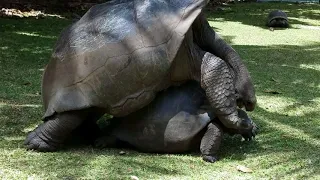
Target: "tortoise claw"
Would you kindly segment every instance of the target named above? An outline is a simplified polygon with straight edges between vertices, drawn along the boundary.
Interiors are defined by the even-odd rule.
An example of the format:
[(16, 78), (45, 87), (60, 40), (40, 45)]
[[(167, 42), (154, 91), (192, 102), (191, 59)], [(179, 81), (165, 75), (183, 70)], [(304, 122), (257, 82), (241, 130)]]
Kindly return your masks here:
[(56, 151), (57, 149), (57, 145), (51, 144), (53, 143), (49, 144), (45, 139), (46, 139), (44, 135), (42, 134), (41, 129), (44, 126), (40, 125), (33, 131), (28, 134), (26, 139), (24, 142), (25, 147), (26, 145), (27, 150), (35, 150), (41, 152), (49, 152)]

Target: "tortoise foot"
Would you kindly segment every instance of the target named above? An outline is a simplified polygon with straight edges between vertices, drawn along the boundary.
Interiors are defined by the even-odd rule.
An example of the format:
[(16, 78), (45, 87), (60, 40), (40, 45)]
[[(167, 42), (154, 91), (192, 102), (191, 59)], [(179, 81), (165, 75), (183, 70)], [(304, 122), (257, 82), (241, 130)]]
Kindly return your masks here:
[(202, 159), (207, 162), (212, 163), (216, 162), (217, 160), (218, 162), (218, 158), (216, 156), (210, 155), (203, 155)]
[(27, 150), (35, 150), (41, 152), (49, 152), (56, 151), (58, 146), (58, 144), (50, 141), (42, 132), (41, 129), (43, 126), (44, 125), (40, 125), (34, 130), (28, 134), (24, 143), (25, 147), (26, 145)]

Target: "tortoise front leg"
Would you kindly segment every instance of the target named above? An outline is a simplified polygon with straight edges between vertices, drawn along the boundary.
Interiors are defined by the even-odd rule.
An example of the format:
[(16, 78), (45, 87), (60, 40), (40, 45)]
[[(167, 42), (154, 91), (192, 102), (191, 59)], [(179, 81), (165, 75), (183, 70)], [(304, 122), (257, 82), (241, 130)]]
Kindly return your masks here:
[(240, 129), (248, 129), (252, 127), (251, 123), (247, 121), (243, 121), (239, 116), (237, 110), (236, 96), (234, 84), (233, 73), (232, 69), (229, 69), (228, 65), (221, 58), (217, 57), (210, 53), (207, 52), (202, 55), (201, 76), (201, 87), (205, 90), (207, 98), (209, 102), (214, 113), (227, 128)]
[(207, 129), (201, 141), (200, 148), (203, 160), (207, 162), (213, 163), (217, 161), (218, 160), (217, 153), (220, 147), (221, 142), (223, 134), (223, 130), (222, 129), (218, 124), (214, 123), (210, 123), (207, 127)]

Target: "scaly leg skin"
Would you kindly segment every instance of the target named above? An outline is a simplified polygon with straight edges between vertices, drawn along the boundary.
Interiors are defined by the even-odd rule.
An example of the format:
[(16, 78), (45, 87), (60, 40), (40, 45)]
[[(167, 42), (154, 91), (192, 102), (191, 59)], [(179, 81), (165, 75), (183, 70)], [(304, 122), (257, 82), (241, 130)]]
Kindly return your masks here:
[(210, 53), (206, 52), (202, 57), (201, 74), (201, 87), (206, 91), (206, 95), (213, 110), (214, 114), (218, 117), (225, 127), (229, 128), (238, 129), (248, 129), (252, 128), (252, 124), (248, 121), (244, 121), (238, 116), (234, 82), (233, 72), (228, 66), (226, 62)]
[(26, 139), (24, 144), (26, 145), (28, 150), (34, 150), (44, 152), (55, 151), (62, 146), (67, 137), (71, 135), (71, 132), (83, 122), (86, 118), (87, 112), (83, 111), (70, 111), (72, 112), (67, 112), (56, 114), (46, 120), (43, 124), (39, 125), (36, 129), (29, 133)]
[(223, 132), (219, 125), (215, 123), (211, 123), (207, 126), (207, 130), (204, 135), (201, 141), (200, 148), (200, 152), (201, 150), (203, 160), (207, 162), (213, 163), (217, 161), (218, 159), (217, 155), (216, 155), (218, 150), (219, 150), (223, 134)]

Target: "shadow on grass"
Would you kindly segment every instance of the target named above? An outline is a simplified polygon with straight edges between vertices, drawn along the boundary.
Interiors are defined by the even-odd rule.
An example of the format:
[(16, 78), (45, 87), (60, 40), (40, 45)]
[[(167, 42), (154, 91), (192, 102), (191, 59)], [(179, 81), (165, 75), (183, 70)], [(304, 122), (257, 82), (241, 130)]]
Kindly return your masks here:
[(258, 96), (265, 94), (265, 90), (272, 89), (281, 94), (279, 96), (293, 99), (299, 102), (307, 103), (320, 96), (319, 92), (320, 78), (320, 68), (318, 60), (320, 56), (320, 43), (315, 44), (300, 46), (285, 45), (261, 46), (247, 46), (235, 45), (233, 46), (240, 54), (245, 61), (253, 77)]
[(270, 168), (277, 165), (285, 167), (288, 164), (295, 163), (295, 167), (283, 174), (278, 175), (278, 178), (287, 176), (308, 170), (308, 172), (302, 178), (309, 178), (320, 174), (320, 168), (318, 165), (320, 161), (318, 150), (320, 148), (319, 129), (317, 131), (315, 126), (319, 125), (319, 121), (320, 113), (307, 113), (301, 116), (290, 116), (268, 111), (262, 108), (258, 108), (252, 117), (259, 123), (262, 128), (261, 134), (264, 136), (264, 140), (258, 142), (259, 146), (254, 147), (255, 151), (250, 153), (256, 153), (260, 156), (276, 153), (291, 153), (290, 156), (271, 163), (265, 168)]
[(297, 19), (300, 18), (304, 19), (307, 18), (313, 20), (320, 20), (320, 15), (319, 11), (320, 5), (318, 4), (292, 4), (283, 2), (279, 3), (275, 2), (273, 3), (240, 3), (233, 5), (229, 5), (224, 7), (225, 11), (208, 11), (207, 16), (209, 20), (216, 21), (228, 21), (239, 22), (243, 24), (249, 25), (256, 26), (266, 29), (266, 25), (268, 14), (273, 10), (279, 9), (287, 13), (289, 20), (289, 24), (294, 24), (311, 25), (308, 23)]
[(1, 84), (0, 91), (0, 97), (5, 98), (7, 102), (13, 103), (17, 101), (22, 104), (41, 104), (39, 101), (39, 97), (34, 97), (39, 95), (42, 72), (51, 54), (53, 46), (59, 33), (69, 22), (68, 20), (54, 18), (38, 19), (12, 19), (0, 18), (0, 33), (1, 37), (0, 46), (0, 64), (1, 62), (0, 71), (0, 83)]

